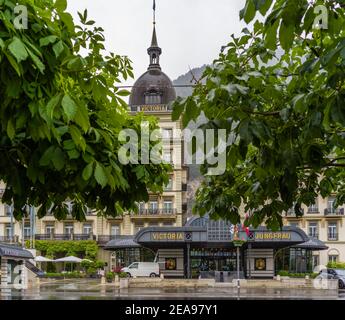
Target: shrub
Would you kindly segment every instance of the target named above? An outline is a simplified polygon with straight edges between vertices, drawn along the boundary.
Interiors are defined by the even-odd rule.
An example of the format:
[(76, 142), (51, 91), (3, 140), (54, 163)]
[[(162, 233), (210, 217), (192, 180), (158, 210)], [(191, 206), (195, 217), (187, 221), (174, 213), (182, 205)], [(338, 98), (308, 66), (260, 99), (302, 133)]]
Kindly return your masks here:
[(330, 262), (327, 264), (327, 268), (338, 269), (345, 269), (345, 263), (343, 262)]
[(308, 276), (312, 279), (316, 278), (318, 274), (319, 273), (290, 273), (287, 271), (282, 270), (277, 273), (279, 276), (283, 276), (293, 278), (306, 278), (304, 277)]
[(106, 274), (106, 278), (109, 280), (113, 280), (115, 276), (113, 272), (109, 272)]

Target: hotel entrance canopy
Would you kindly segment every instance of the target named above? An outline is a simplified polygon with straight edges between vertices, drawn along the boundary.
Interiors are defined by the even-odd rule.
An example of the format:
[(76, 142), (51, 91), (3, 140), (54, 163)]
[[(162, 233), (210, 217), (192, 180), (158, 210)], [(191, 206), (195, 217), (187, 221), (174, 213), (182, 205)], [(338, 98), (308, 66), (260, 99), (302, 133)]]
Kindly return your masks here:
[[(171, 247), (176, 248), (180, 248), (184, 247), (188, 244), (198, 247), (232, 247), (234, 240), (230, 230), (231, 225), (223, 222), (214, 223), (214, 221), (201, 226), (169, 227), (150, 227), (140, 230), (133, 240), (144, 247), (157, 248)], [(243, 246), (251, 245), (252, 248), (283, 248), (305, 243), (309, 241), (308, 237), (301, 229), (293, 227), (285, 227), (281, 230), (276, 232), (270, 231), (263, 227), (249, 231), (248, 239)]]
[(20, 247), (8, 245), (0, 244), (0, 257), (8, 258), (25, 259), (32, 259), (34, 258), (30, 251), (23, 249)]

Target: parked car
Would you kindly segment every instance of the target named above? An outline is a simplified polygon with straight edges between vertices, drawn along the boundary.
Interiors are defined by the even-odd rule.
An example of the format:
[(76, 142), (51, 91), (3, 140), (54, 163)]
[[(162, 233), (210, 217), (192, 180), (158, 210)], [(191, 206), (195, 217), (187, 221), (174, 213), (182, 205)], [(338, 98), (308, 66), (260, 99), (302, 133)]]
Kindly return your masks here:
[(332, 269), (328, 268), (328, 269), (323, 270), (319, 273), (319, 277), (326, 279), (338, 279), (340, 289), (345, 289), (345, 270), (343, 269)]
[(158, 263), (144, 262), (134, 262), (129, 266), (121, 269), (121, 272), (125, 272), (130, 277), (159, 277), (160, 273), (159, 265)]

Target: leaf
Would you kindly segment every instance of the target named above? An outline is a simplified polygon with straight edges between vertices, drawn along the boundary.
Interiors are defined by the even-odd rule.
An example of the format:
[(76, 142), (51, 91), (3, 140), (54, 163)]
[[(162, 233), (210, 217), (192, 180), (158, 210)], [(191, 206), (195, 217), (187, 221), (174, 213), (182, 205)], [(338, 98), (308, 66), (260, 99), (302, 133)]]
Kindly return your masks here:
[(55, 147), (56, 146), (50, 146), (44, 153), (39, 162), (40, 166), (48, 166), (50, 163), (54, 155)]
[(96, 165), (95, 171), (94, 175), (97, 182), (99, 184), (104, 188), (107, 184), (108, 181), (106, 173), (104, 168), (101, 164), (97, 162)]
[(53, 50), (55, 54), (56, 58), (57, 58), (63, 53), (64, 49), (63, 41), (61, 39), (60, 41), (56, 43), (53, 47)]
[(60, 171), (64, 168), (65, 164), (65, 157), (63, 151), (58, 147), (54, 149), (53, 155), (51, 160), (55, 168), (59, 171)]
[(69, 121), (73, 120), (77, 112), (78, 107), (77, 106), (73, 100), (69, 95), (65, 95), (62, 100), (62, 105), (64, 112), (67, 117), (68, 121)]
[(127, 90), (121, 90), (115, 93), (118, 95), (121, 96), (129, 96), (130, 94), (131, 93)]
[(255, 5), (254, 0), (247, 0), (246, 3), (245, 7), (244, 9), (240, 11), (240, 18), (244, 20), (247, 24), (251, 22), (254, 18), (255, 17), (256, 9)]
[(7, 124), (7, 133), (10, 139), (13, 140), (15, 136), (15, 128), (13, 124), (13, 120), (11, 119), (10, 119)]
[(305, 102), (305, 94), (299, 94), (293, 98), (292, 101), (293, 106), (294, 110), (298, 113), (304, 113), (306, 110), (307, 106)]
[(38, 57), (28, 49), (27, 50), (29, 54), (29, 55), (36, 66), (42, 74), (44, 74), (45, 66), (39, 58), (40, 57)]
[(13, 57), (13, 56), (6, 52), (4, 52), (7, 58), (11, 65), (18, 75), (19, 76), (21, 76), (21, 68)]
[(48, 103), (47, 106), (47, 113), (50, 119), (53, 119), (53, 117), (55, 109), (59, 103), (61, 98), (61, 94), (59, 94), (50, 99), (52, 100), (50, 100)]
[(43, 47), (47, 46), (48, 45), (56, 42), (57, 38), (57, 36), (53, 35), (51, 35), (40, 39), (40, 46)]
[(255, 0), (255, 6), (257, 10), (261, 13), (264, 17), (270, 8), (272, 4), (273, 0)]
[(86, 150), (86, 144), (85, 140), (81, 134), (79, 129), (76, 126), (72, 125), (69, 127), (69, 131), (73, 140), (75, 144), (81, 148), (83, 152)]
[(272, 25), (268, 27), (265, 33), (265, 45), (268, 49), (275, 50), (277, 49), (277, 32), (279, 25), (279, 20), (276, 20)]
[(79, 105), (77, 109), (77, 113), (76, 113), (74, 121), (82, 128), (84, 132), (86, 132), (88, 131), (90, 127), (90, 123), (89, 118), (88, 111), (85, 105)]
[(28, 57), (28, 53), (24, 44), (18, 37), (14, 37), (13, 40), (8, 47), (8, 48), (12, 55), (16, 58), (17, 62), (25, 61)]
[(86, 181), (88, 181), (92, 176), (94, 169), (94, 162), (92, 162), (88, 164), (84, 169), (82, 173), (82, 178)]
[(56, 0), (55, 4), (55, 8), (56, 8), (59, 13), (60, 11), (60, 13), (65, 11), (67, 8), (67, 0)]
[(295, 33), (295, 26), (292, 24), (286, 25), (284, 21), (281, 24), (279, 34), (280, 43), (283, 49), (286, 51), (290, 50), (295, 36), (294, 31)]

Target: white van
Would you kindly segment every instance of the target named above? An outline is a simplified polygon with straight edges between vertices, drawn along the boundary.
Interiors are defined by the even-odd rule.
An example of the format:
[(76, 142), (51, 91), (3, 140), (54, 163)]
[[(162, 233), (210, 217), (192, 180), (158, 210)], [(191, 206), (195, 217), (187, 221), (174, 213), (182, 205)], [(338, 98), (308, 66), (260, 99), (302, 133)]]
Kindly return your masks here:
[(121, 272), (128, 273), (126, 274), (130, 277), (159, 277), (160, 275), (159, 265), (158, 263), (148, 262), (134, 262), (129, 266), (121, 269)]

